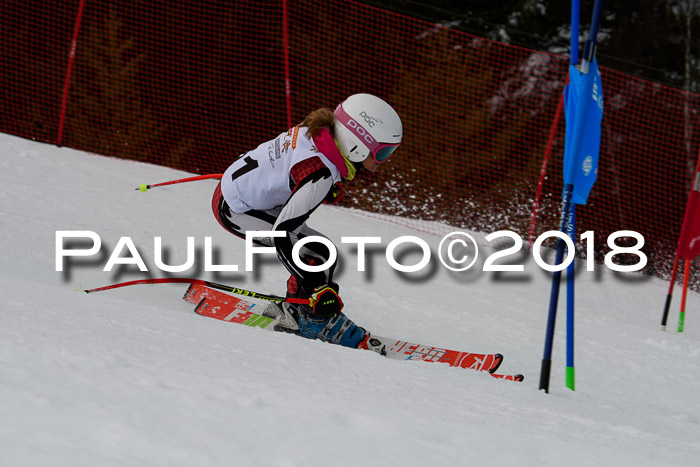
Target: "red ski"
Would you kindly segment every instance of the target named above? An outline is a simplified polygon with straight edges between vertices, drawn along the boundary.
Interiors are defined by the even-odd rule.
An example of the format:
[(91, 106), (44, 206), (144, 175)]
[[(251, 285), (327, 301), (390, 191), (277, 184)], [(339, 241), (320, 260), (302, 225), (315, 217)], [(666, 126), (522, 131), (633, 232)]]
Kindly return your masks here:
[[(457, 351), (371, 335), (363, 348), (374, 351), (389, 358), (401, 360), (412, 360), (445, 363), (453, 367), (489, 372), (493, 377), (514, 381), (521, 381), (525, 378), (521, 374), (509, 375), (499, 375), (493, 374), (502, 363), (503, 357), (500, 353), (486, 354)], [(274, 330), (274, 319), (266, 317), (252, 311), (257, 305), (247, 301), (200, 284), (191, 284), (187, 290), (183, 298), (188, 302), (196, 305), (194, 311), (199, 315), (226, 321), (269, 330)]]

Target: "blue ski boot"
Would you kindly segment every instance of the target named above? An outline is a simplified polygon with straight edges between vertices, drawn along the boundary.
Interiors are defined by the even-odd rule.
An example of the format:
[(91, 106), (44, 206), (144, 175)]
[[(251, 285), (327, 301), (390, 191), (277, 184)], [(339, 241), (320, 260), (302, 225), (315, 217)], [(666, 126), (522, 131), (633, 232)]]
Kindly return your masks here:
[(275, 303), (269, 304), (262, 315), (276, 319), (273, 328), (277, 331), (290, 332), (307, 338), (320, 340), (348, 347), (356, 348), (370, 335), (366, 330), (358, 326), (342, 312), (342, 302), (334, 289), (324, 286), (315, 290), (311, 298), (312, 304), (307, 305), (286, 303), (279, 304)]
[(357, 348), (361, 342), (363, 342), (368, 334), (366, 330), (358, 326), (345, 315), (341, 311), (328, 318), (320, 318), (311, 313), (311, 307), (307, 305), (297, 305), (298, 322), (300, 335), (307, 338), (316, 339), (352, 348)]

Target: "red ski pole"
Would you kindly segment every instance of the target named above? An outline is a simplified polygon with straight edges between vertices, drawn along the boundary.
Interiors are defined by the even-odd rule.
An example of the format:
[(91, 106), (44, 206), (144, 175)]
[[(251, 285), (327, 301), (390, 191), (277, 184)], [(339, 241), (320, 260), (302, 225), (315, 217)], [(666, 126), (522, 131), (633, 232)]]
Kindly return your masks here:
[(135, 190), (140, 190), (141, 192), (145, 192), (149, 189), (156, 187), (189, 182), (207, 179), (221, 179), (224, 174), (208, 174), (206, 175), (196, 176), (192, 177), (164, 182), (161, 183), (148, 185), (144, 183), (140, 184), (140, 186)]
[(292, 298), (288, 298), (272, 295), (263, 294), (239, 288), (203, 280), (190, 278), (161, 278), (157, 279), (147, 279), (124, 282), (91, 289), (75, 289), (80, 292), (91, 293), (119, 288), (134, 285), (174, 283), (186, 283), (204, 285), (216, 289), (251, 298), (277, 302), (283, 302), (303, 304), (310, 304), (310, 299)]

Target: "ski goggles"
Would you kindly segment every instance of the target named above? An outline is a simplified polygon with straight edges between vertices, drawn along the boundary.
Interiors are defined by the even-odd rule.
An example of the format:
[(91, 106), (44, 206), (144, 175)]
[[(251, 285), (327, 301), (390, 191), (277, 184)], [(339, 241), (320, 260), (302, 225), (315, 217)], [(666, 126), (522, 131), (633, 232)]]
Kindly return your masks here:
[(386, 161), (401, 143), (381, 143), (375, 140), (367, 130), (355, 120), (343, 109), (340, 103), (334, 113), (336, 119), (347, 128), (368, 147), (371, 155), (378, 164)]

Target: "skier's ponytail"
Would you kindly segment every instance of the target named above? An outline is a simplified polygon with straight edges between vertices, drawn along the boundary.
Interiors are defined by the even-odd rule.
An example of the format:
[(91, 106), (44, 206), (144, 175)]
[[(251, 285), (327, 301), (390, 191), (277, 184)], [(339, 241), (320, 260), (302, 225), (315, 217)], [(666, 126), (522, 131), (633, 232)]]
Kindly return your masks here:
[(332, 130), (335, 119), (333, 112), (327, 108), (320, 108), (309, 113), (300, 125), (308, 128), (307, 133), (307, 137), (312, 138), (318, 135), (323, 128), (327, 128)]

